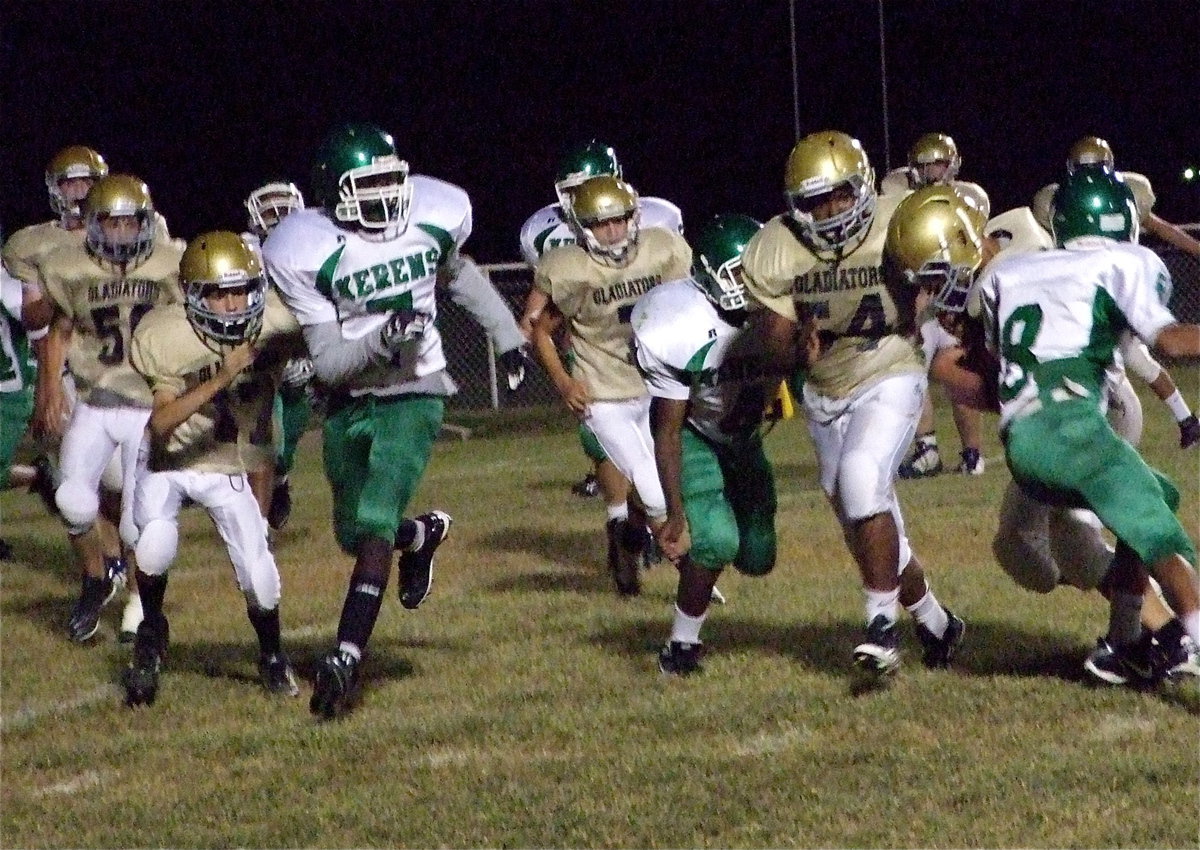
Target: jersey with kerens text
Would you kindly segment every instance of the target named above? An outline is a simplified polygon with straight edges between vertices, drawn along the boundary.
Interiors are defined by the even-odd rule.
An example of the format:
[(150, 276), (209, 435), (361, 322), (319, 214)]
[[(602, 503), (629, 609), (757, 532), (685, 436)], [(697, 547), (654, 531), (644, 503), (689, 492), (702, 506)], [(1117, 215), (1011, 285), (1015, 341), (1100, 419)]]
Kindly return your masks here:
[(1002, 429), (1022, 409), (1084, 397), (1094, 399), (1100, 409), (1106, 369), (1111, 365), (1121, 332), (1126, 328), (1151, 345), (1161, 330), (1176, 321), (1164, 304), (1170, 293), (1170, 275), (1162, 261), (1150, 249), (1097, 237), (1086, 237), (1072, 241), (1066, 248), (1020, 255), (989, 266), (978, 284), (988, 342), (1001, 360), (1000, 396)]
[[(535, 265), (539, 257), (552, 248), (576, 243), (575, 235), (564, 215), (561, 206), (556, 203), (544, 207), (536, 212), (525, 222), (520, 232), (520, 248), (523, 260), (530, 265)], [(638, 197), (639, 229), (660, 228), (682, 235), (683, 225), (681, 210), (674, 204), (658, 197)]]
[(67, 361), (80, 401), (108, 406), (117, 400), (130, 406), (150, 407), (152, 399), (147, 383), (129, 362), (129, 348), (134, 331), (143, 317), (156, 305), (183, 302), (179, 279), (180, 249), (170, 242), (156, 244), (152, 254), (138, 266), (125, 269), (102, 260), (77, 247), (60, 249), (46, 258), (40, 267), (41, 283), (47, 295), (70, 320), (73, 328)]
[[(299, 210), (282, 219), (263, 244), (262, 251), (270, 278), (302, 326), (339, 322), (343, 339), (354, 340), (379, 330), (396, 309), (421, 311), (436, 320), (437, 310), (435, 286), (440, 268), (452, 262), (472, 230), (471, 201), (462, 189), (432, 177), (413, 175), (408, 178), (414, 187), (411, 215), (405, 231), (393, 239), (374, 241), (370, 233), (339, 227), (320, 209)], [(387, 364), (371, 365), (346, 385), (352, 395), (390, 395), (412, 391), (419, 380), (445, 371), (446, 361), (436, 324), (431, 321), (419, 343)]]
[(602, 264), (577, 245), (562, 246), (546, 253), (535, 268), (533, 284), (545, 292), (563, 314), (574, 354), (570, 369), (573, 377), (586, 383), (593, 399), (600, 401), (615, 401), (641, 397), (646, 394), (645, 385), (633, 361), (631, 316), (636, 300), (659, 283), (688, 276), (693, 252), (679, 234), (654, 228), (641, 231), (633, 260), (622, 269)]
[[(263, 327), (255, 344), (259, 351), (254, 363), (174, 430), (166, 441), (153, 440), (150, 461), (150, 471), (177, 470), (238, 474), (255, 467), (263, 459), (257, 446), (269, 443), (274, 398), (288, 343), (299, 342), (300, 327), (274, 291), (268, 291)], [(178, 397), (213, 377), (219, 369), (222, 357), (202, 340), (190, 323), (182, 304), (160, 306), (149, 312), (135, 331), (130, 360), (154, 393), (164, 391)]]
[(790, 213), (773, 217), (751, 240), (741, 258), (751, 307), (765, 307), (794, 322), (804, 315), (813, 317), (822, 338), (822, 354), (810, 365), (805, 386), (828, 398), (845, 398), (864, 386), (888, 375), (923, 371), (922, 355), (914, 341), (896, 334), (897, 308), (884, 283), (882, 260), (888, 222), (902, 196), (894, 195), (878, 197), (876, 212), (866, 239), (858, 248), (839, 262), (822, 261), (799, 240), (784, 220)]
[(650, 395), (675, 400), (691, 400), (687, 419), (699, 432), (713, 441), (726, 444), (747, 434), (730, 434), (721, 426), (732, 410), (741, 391), (758, 376), (747, 361), (726, 357), (739, 330), (726, 322), (717, 309), (691, 279), (667, 282), (651, 290), (638, 301), (634, 308), (632, 322), (637, 359)]

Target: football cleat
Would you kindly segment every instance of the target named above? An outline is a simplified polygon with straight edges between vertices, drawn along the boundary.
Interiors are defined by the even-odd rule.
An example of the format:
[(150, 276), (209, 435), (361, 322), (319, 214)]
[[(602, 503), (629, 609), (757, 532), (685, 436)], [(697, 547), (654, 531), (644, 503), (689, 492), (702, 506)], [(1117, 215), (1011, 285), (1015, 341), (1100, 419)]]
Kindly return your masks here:
[(292, 666), (284, 653), (278, 652), (260, 656), (259, 665), (260, 680), (267, 693), (284, 695), (294, 697), (299, 695), (300, 691), (298, 680)]
[(358, 662), (350, 654), (340, 651), (333, 651), (319, 662), (317, 670), (313, 694), (310, 700), (310, 712), (326, 720), (332, 719), (346, 709), (353, 689), (358, 679)]
[(128, 597), (124, 610), (117, 642), (124, 644), (134, 641), (137, 630), (143, 620), (143, 609), (141, 603), (140, 595), (132, 594)]
[(948, 667), (963, 640), (965, 633), (965, 624), (963, 620), (952, 613), (949, 609), (945, 609), (948, 619), (948, 624), (942, 637), (937, 637), (925, 626), (919, 622), (916, 623), (916, 632), (923, 649), (922, 662), (928, 669), (939, 669)]
[(1200, 664), (1194, 644), (1187, 635), (1178, 619), (1174, 617), (1152, 635), (1152, 661), (1159, 676), (1169, 681), (1178, 681), (1200, 677)]
[(99, 578), (83, 576), (80, 596), (72, 611), (68, 625), (70, 640), (77, 642), (86, 642), (97, 632), (101, 610), (115, 596), (116, 588), (113, 581), (109, 577)]
[(281, 476), (275, 482), (267, 514), (267, 519), (270, 529), (280, 531), (285, 527), (290, 517), (292, 506), (292, 501), (290, 491), (290, 483), (287, 476)]
[(1140, 638), (1129, 644), (1119, 645), (1111, 643), (1103, 637), (1098, 639), (1097, 645), (1084, 662), (1084, 669), (1094, 680), (1107, 684), (1139, 687), (1152, 684), (1161, 677), (1153, 661), (1151, 649), (1152, 634), (1144, 629)]
[(15, 558), (12, 546), (4, 539), (0, 538), (0, 561), (13, 561)]
[(703, 647), (701, 643), (685, 643), (678, 641), (669, 641), (659, 653), (658, 664), (660, 672), (668, 675), (687, 676), (704, 670), (700, 664)]
[(599, 482), (596, 475), (592, 473), (588, 473), (582, 480), (571, 486), (571, 493), (582, 498), (593, 498), (600, 494)]
[(917, 444), (910, 458), (902, 463), (898, 470), (898, 476), (903, 479), (913, 479), (936, 476), (943, 471), (943, 464), (937, 446), (918, 439)]
[(960, 454), (961, 459), (959, 465), (955, 467), (954, 472), (962, 474), (979, 476), (983, 474), (985, 469), (985, 463), (979, 449), (969, 448), (963, 448)]
[(165, 617), (161, 617), (157, 624), (145, 619), (138, 628), (133, 650), (133, 658), (129, 666), (122, 675), (122, 683), (126, 692), (126, 704), (131, 707), (139, 705), (152, 705), (156, 698), (162, 660), (169, 642), (169, 626)]
[(866, 640), (855, 647), (853, 654), (854, 664), (856, 669), (878, 680), (895, 673), (900, 666), (899, 637), (896, 623), (888, 620), (884, 615), (880, 614), (871, 621), (866, 630)]
[(1180, 434), (1180, 449), (1187, 449), (1199, 442), (1200, 442), (1200, 421), (1195, 414), (1191, 414), (1185, 419), (1178, 423)]
[(104, 568), (106, 577), (112, 582), (115, 589), (121, 589), (125, 587), (129, 578), (126, 561), (121, 556), (104, 556)]
[(414, 521), (424, 528), (424, 538), (420, 546), (414, 550), (402, 552), (399, 558), (400, 594), (401, 604), (408, 609), (416, 609), (428, 595), (431, 588), (434, 557), (437, 549), (448, 536), (452, 521), (451, 515), (439, 510), (415, 517)]

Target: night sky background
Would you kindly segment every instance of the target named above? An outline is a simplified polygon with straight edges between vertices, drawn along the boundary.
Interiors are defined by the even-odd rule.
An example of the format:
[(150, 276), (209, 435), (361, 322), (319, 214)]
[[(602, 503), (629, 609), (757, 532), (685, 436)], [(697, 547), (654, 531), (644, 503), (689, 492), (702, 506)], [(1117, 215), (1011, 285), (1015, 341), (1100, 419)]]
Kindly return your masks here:
[[(628, 179), (642, 192), (679, 203), (689, 229), (716, 212), (740, 211), (765, 219), (782, 208), (782, 167), (795, 140), (789, 0), (334, 0), (325, 3), (210, 0), (10, 0), (0, 12), (1, 223), (6, 232), (50, 217), (41, 175), (50, 156), (67, 144), (88, 144), (103, 153), (114, 170), (143, 176), (176, 235), (244, 226), (243, 197), (266, 179), (291, 178), (307, 192), (313, 150), (331, 125), (344, 120), (370, 120), (390, 131), (413, 170), (461, 185), (473, 198), (475, 231), (467, 247), (481, 262), (516, 260), (518, 229), (529, 214), (553, 199), (552, 178), (565, 150), (595, 136), (617, 148)], [(1038, 187), (1056, 178), (1071, 142), (1086, 134), (1105, 136), (1115, 148), (1118, 167), (1150, 176), (1159, 198), (1156, 212), (1175, 222), (1200, 221), (1200, 182), (1182, 183), (1182, 167), (1200, 163), (1200, 1), (1185, 0), (883, 0), (889, 149), (885, 150), (878, 2), (874, 0), (796, 0), (800, 133), (838, 128), (862, 139), (878, 172), (903, 163), (909, 144), (926, 130), (951, 133), (965, 158), (961, 176), (987, 188), (996, 212), (1027, 202)]]

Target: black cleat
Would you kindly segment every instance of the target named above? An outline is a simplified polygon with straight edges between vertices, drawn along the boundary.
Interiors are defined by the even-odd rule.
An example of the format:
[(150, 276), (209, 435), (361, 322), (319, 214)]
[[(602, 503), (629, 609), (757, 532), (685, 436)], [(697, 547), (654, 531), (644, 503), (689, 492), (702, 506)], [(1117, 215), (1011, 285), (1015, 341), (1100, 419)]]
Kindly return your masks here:
[(14, 552), (10, 544), (2, 538), (0, 538), (0, 561), (11, 561), (15, 560)]
[(107, 576), (103, 578), (94, 578), (88, 575), (83, 578), (80, 596), (72, 611), (68, 625), (70, 640), (81, 643), (90, 639), (97, 631), (102, 608), (115, 596), (116, 584)]
[(1095, 680), (1106, 684), (1145, 687), (1160, 681), (1163, 672), (1155, 665), (1152, 650), (1152, 634), (1144, 629), (1139, 639), (1124, 645), (1113, 644), (1104, 638), (1099, 638), (1096, 647), (1084, 662), (1084, 670)]
[(414, 551), (405, 551), (400, 554), (398, 568), (400, 580), (399, 592), (401, 604), (407, 609), (416, 609), (428, 595), (431, 588), (434, 557), (437, 549), (448, 536), (453, 519), (444, 511), (434, 511), (414, 518), (424, 529), (424, 540), (420, 547)]
[(606, 531), (608, 550), (607, 557), (609, 570), (612, 574), (619, 596), (639, 596), (641, 588), (639, 572), (641, 564), (641, 545), (630, 538), (634, 536), (630, 531), (629, 520), (621, 518), (613, 518), (606, 523)]
[(946, 630), (941, 638), (935, 637), (932, 632), (921, 623), (916, 623), (916, 631), (923, 648), (922, 664), (931, 669), (939, 669), (948, 667), (963, 640), (965, 633), (965, 624), (963, 620), (952, 613), (949, 609), (945, 609), (948, 619)]
[(300, 689), (296, 675), (289, 661), (284, 653), (280, 652), (260, 656), (259, 665), (260, 680), (267, 693), (284, 695), (294, 697), (299, 695)]
[(60, 473), (47, 455), (39, 455), (33, 462), (35, 476), (29, 486), (29, 492), (38, 495), (46, 509), (52, 516), (61, 517), (55, 498), (55, 493), (60, 481)]
[(1200, 442), (1200, 421), (1195, 414), (1191, 414), (1185, 419), (1178, 423), (1180, 434), (1180, 449), (1187, 449), (1199, 442)]
[(703, 649), (703, 645), (699, 643), (692, 644), (675, 641), (670, 641), (660, 652), (658, 659), (659, 672), (683, 677), (703, 671), (700, 661)]
[(853, 655), (855, 668), (879, 681), (897, 671), (900, 665), (898, 629), (895, 622), (889, 622), (884, 615), (880, 614), (873, 619), (867, 628), (865, 641), (855, 647)]
[(944, 469), (938, 448), (935, 444), (918, 441), (914, 451), (910, 458), (902, 463), (898, 469), (898, 477), (902, 479), (915, 479), (935, 476), (941, 473)]
[(290, 493), (290, 482), (286, 476), (276, 480), (272, 493), (267, 515), (268, 526), (275, 531), (281, 531), (289, 521), (292, 508), (292, 501)]
[(572, 494), (584, 498), (593, 498), (599, 495), (600, 489), (598, 479), (596, 475), (592, 473), (588, 473), (582, 480), (572, 485), (571, 490)]
[(1184, 681), (1200, 677), (1200, 661), (1192, 643), (1179, 620), (1175, 617), (1154, 633), (1152, 643), (1152, 661), (1159, 676), (1169, 681)]
[(358, 677), (358, 661), (343, 651), (333, 651), (319, 662), (317, 670), (313, 694), (310, 700), (310, 712), (326, 720), (332, 719), (345, 710)]
[(156, 698), (162, 660), (169, 642), (169, 626), (165, 617), (161, 617), (157, 624), (145, 619), (138, 628), (133, 650), (133, 658), (129, 666), (122, 675), (122, 683), (126, 692), (126, 704), (131, 707), (142, 705), (152, 705)]

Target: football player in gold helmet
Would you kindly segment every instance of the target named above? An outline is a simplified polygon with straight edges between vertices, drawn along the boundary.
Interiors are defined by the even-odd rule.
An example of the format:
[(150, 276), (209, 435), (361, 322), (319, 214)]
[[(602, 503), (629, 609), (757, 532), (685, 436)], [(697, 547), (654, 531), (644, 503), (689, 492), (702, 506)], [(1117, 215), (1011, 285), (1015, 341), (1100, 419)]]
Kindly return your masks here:
[(284, 355), (277, 346), (299, 340), (300, 326), (268, 287), (259, 256), (237, 233), (215, 230), (192, 239), (179, 264), (185, 302), (151, 309), (133, 335), (131, 362), (153, 391), (153, 409), (149, 419), (150, 447), (149, 469), (138, 482), (137, 581), (142, 593), (145, 616), (137, 631), (132, 660), (122, 679), (130, 706), (154, 702), (169, 628), (162, 607), (169, 569), (177, 553), (179, 511), (186, 500), (205, 507), (225, 544), (258, 641), (260, 679), (268, 692), (294, 696), (300, 693), (296, 677), (281, 647), (279, 612), (281, 578), (267, 540), (267, 525), (247, 480), (247, 469), (258, 465), (258, 457), (250, 454), (254, 434), (270, 411), (279, 367)]
[[(42, 262), (39, 275), (56, 308), (49, 335), (38, 351), (39, 365), (34, 416), (35, 432), (61, 437), (61, 481), (54, 495), (84, 575), (80, 598), (69, 620), (70, 638), (85, 642), (97, 631), (100, 612), (125, 577), (105, 560), (96, 520), (101, 510), (100, 486), (103, 478), (110, 493), (102, 502), (108, 519), (119, 522), (120, 536), (128, 548), (137, 541), (133, 505), (137, 455), (152, 399), (145, 381), (129, 364), (129, 348), (134, 328), (152, 305), (183, 301), (178, 281), (180, 250), (157, 234), (153, 204), (146, 184), (132, 175), (108, 175), (95, 182), (83, 204), (84, 242), (57, 249)], [(135, 629), (142, 616), (140, 602), (132, 594), (120, 629), (123, 635)], [(61, 378), (65, 367), (69, 368), (76, 397), (72, 408)], [(106, 470), (112, 458), (119, 456), (119, 469)]]
[[(611, 175), (599, 175), (583, 182), (568, 194), (566, 214), (576, 234), (576, 244), (559, 246), (543, 254), (534, 272), (534, 285), (549, 298), (533, 325), (534, 349), (566, 405), (595, 436), (607, 457), (623, 477), (632, 483), (653, 527), (660, 526), (666, 514), (665, 500), (656, 467), (649, 421), (650, 398), (638, 370), (629, 360), (632, 306), (643, 293), (659, 283), (688, 275), (692, 259), (691, 249), (679, 234), (658, 228), (640, 230), (637, 194), (631, 186)], [(609, 564), (619, 594), (632, 595), (640, 592), (639, 561), (646, 542), (645, 525), (624, 499), (607, 505)], [(566, 331), (574, 357), (566, 364), (554, 340), (561, 327)]]
[(906, 329), (913, 321), (900, 291), (890, 287), (882, 272), (884, 240), (897, 198), (876, 195), (873, 170), (862, 144), (845, 133), (825, 130), (800, 139), (787, 160), (784, 185), (789, 211), (773, 218), (752, 238), (741, 259), (751, 306), (750, 330), (763, 349), (763, 367), (789, 378), (799, 361), (808, 360), (803, 399), (819, 463), (819, 479), (858, 566), (865, 597), (866, 638), (853, 651), (854, 667), (873, 680), (880, 680), (899, 668), (898, 606), (902, 603), (916, 618), (926, 666), (946, 667), (961, 642), (965, 626), (933, 596), (904, 531), (894, 484), (896, 467), (915, 430), (927, 381), (921, 352)]

